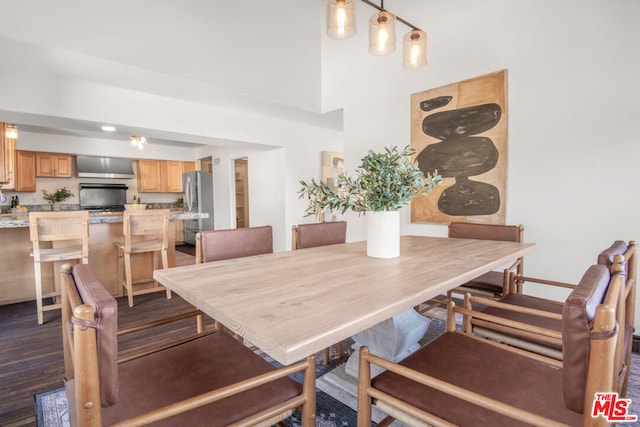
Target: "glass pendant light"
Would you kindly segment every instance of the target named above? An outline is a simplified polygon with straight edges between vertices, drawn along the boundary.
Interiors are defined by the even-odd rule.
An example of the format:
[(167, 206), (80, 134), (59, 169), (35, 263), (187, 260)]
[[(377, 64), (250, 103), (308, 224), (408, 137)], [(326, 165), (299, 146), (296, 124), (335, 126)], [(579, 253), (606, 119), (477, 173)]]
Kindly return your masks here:
[(326, 30), (327, 36), (337, 39), (345, 39), (354, 35), (356, 31), (355, 22), (355, 4), (356, 0), (327, 0)]
[(395, 23), (396, 21), (395, 15), (386, 11), (382, 11), (372, 16), (369, 21), (369, 52), (374, 55), (385, 55), (394, 52), (396, 47)]
[(138, 148), (139, 150), (143, 150), (146, 143), (146, 138), (143, 136), (131, 136), (130, 140), (130, 144), (131, 148)]
[(427, 47), (427, 36), (424, 31), (415, 29), (405, 34), (403, 38), (403, 66), (412, 69), (417, 69), (427, 64), (427, 57), (426, 53)]

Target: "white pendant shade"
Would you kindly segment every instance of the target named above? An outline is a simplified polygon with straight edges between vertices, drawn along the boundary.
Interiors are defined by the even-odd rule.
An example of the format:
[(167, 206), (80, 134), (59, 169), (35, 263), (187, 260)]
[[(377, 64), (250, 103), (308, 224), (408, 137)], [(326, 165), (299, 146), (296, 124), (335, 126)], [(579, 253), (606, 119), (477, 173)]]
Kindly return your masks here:
[(395, 15), (389, 12), (383, 11), (372, 16), (369, 21), (369, 52), (374, 55), (386, 55), (395, 51), (396, 47), (396, 37), (395, 24), (396, 20)]
[(403, 66), (412, 69), (417, 69), (427, 64), (427, 36), (425, 32), (421, 30), (413, 30), (403, 36)]
[(354, 35), (356, 31), (355, 22), (355, 0), (328, 0), (327, 5), (326, 34), (330, 37), (337, 39), (343, 39), (348, 38)]

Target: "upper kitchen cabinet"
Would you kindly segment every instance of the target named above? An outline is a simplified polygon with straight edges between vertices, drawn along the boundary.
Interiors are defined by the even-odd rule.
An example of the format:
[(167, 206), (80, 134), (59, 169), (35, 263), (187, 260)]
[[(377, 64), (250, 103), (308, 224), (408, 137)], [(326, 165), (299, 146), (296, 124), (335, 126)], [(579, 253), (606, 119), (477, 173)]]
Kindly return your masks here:
[(6, 137), (6, 131), (7, 123), (0, 123), (0, 129), (1, 133), (0, 138), (0, 183), (2, 183), (2, 188), (7, 189), (13, 189), (15, 185), (14, 171), (16, 139)]
[(42, 153), (38, 152), (36, 155), (36, 177), (43, 177), (71, 178), (72, 174), (72, 156), (64, 154)]
[(22, 151), (18, 150), (15, 154), (16, 163), (15, 182), (15, 190), (22, 192), (36, 192), (36, 152)]
[(157, 160), (138, 160), (138, 174), (137, 178), (138, 182), (138, 192), (162, 192), (161, 179), (161, 161)]
[(182, 176), (184, 172), (195, 170), (195, 162), (151, 160), (142, 159), (138, 161), (138, 192), (142, 193), (149, 192), (176, 193), (180, 193), (183, 191), (182, 186)]
[(184, 170), (182, 161), (164, 161), (163, 164), (163, 171), (162, 175), (164, 178), (161, 182), (161, 184), (164, 184), (163, 192), (175, 192), (179, 193), (182, 192), (182, 175)]
[(183, 173), (195, 171), (196, 169), (196, 163), (194, 162), (183, 162)]

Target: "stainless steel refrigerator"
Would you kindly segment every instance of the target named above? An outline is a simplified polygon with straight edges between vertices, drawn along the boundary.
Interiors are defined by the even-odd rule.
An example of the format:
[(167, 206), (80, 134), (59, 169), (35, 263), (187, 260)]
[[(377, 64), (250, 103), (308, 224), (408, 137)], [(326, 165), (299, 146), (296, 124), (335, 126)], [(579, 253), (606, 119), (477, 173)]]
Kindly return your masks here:
[(184, 195), (183, 200), (185, 212), (209, 213), (209, 218), (203, 219), (185, 220), (184, 238), (186, 243), (195, 245), (195, 238), (197, 233), (201, 231), (214, 229), (213, 192), (213, 179), (211, 173), (197, 171), (189, 172), (183, 174), (183, 185)]

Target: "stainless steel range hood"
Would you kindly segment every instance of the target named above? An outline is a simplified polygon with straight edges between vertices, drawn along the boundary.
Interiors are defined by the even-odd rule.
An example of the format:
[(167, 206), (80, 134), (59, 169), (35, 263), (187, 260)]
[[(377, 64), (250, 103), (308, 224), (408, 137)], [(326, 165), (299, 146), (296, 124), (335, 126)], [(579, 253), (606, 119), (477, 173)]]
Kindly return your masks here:
[(89, 178), (135, 178), (131, 159), (102, 157), (84, 156), (76, 155), (77, 167), (77, 176)]

